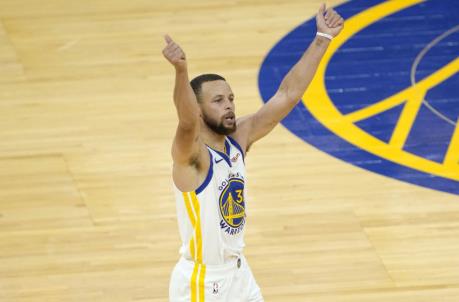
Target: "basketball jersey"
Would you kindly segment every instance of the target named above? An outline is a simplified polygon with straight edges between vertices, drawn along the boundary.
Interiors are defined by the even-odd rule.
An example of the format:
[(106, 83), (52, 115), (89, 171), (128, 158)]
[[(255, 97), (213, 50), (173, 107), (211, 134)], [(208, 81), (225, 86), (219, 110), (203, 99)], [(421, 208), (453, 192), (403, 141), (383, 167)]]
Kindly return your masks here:
[(188, 192), (182, 192), (174, 185), (176, 199), (177, 215), (180, 235), (182, 242), (180, 253), (184, 259), (208, 265), (218, 265), (240, 256), (244, 246), (244, 228), (246, 220), (245, 185), (245, 167), (242, 149), (232, 137), (225, 137), (225, 154), (207, 146), (210, 159), (210, 164), (207, 176), (203, 183), (194, 191)]

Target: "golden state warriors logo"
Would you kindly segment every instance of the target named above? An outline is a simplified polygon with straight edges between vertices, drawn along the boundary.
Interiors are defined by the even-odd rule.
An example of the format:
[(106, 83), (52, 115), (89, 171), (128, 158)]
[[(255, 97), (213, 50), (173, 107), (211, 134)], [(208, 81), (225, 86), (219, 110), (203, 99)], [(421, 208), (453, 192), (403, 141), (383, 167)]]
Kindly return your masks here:
[[(346, 20), (345, 28), (339, 36), (333, 40), (318, 69), (317, 74), (297, 107), (283, 122), (288, 129), (307, 142), (334, 156), (371, 171), (411, 183), (455, 194), (459, 194), (459, 35), (459, 24), (457, 18), (459, 2), (455, 0), (430, 1), (418, 0), (391, 1), (373, 0), (355, 0), (335, 8)], [(262, 96), (266, 102), (272, 95), (283, 77), (299, 58), (307, 45), (306, 38), (315, 36), (315, 20), (310, 20), (292, 31), (273, 48), (266, 58), (260, 70), (259, 85)]]
[(228, 180), (228, 181), (220, 196), (219, 201), (219, 205), (221, 214), (223, 218), (220, 223), (220, 227), (225, 230), (225, 232), (231, 235), (237, 234), (241, 232), (244, 226), (245, 222), (245, 213), (244, 190), (244, 180), (237, 178), (232, 178)]

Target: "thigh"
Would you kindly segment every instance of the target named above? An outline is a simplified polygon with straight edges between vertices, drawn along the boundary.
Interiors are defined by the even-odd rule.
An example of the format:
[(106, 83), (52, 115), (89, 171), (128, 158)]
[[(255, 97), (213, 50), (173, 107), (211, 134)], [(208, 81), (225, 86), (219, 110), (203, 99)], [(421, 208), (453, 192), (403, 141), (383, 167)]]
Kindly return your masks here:
[[(193, 273), (188, 265), (184, 265), (179, 262), (174, 268), (171, 276), (169, 288), (169, 298), (170, 302), (188, 302), (192, 300), (192, 296), (194, 295), (196, 301), (201, 301), (203, 297), (206, 302), (221, 302), (226, 301), (231, 302), (235, 301), (228, 295), (231, 288), (234, 273), (222, 274), (210, 271), (206, 269), (202, 270), (204, 266), (197, 270), (202, 274), (195, 274), (195, 278), (192, 277)], [(192, 289), (192, 283), (194, 284)]]
[(237, 301), (231, 295), (230, 291), (232, 287), (233, 275), (231, 274), (226, 275), (211, 273), (210, 274), (206, 274), (205, 283), (204, 285), (206, 302), (221, 302), (225, 301), (230, 302)]
[(172, 272), (169, 285), (169, 302), (187, 302), (191, 300), (190, 276), (180, 267), (180, 263), (177, 263)]
[(261, 291), (245, 258), (242, 259), (243, 262), (240, 269), (237, 272), (233, 278), (231, 287), (230, 296), (235, 297), (239, 297), (229, 301), (248, 302), (260, 302), (264, 301), (262, 296)]

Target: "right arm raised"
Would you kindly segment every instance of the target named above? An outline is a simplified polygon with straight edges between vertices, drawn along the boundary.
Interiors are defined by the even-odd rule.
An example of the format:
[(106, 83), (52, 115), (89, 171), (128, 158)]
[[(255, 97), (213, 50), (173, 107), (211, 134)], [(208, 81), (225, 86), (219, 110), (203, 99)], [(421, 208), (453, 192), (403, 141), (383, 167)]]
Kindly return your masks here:
[(173, 97), (179, 120), (177, 129), (172, 148), (172, 156), (175, 164), (186, 166), (196, 165), (198, 160), (200, 151), (199, 130), (200, 126), (199, 113), (199, 109), (195, 95), (189, 82), (186, 59), (185, 54), (178, 44), (173, 41), (167, 34), (165, 37), (167, 44), (163, 51), (164, 56), (175, 68), (175, 85)]

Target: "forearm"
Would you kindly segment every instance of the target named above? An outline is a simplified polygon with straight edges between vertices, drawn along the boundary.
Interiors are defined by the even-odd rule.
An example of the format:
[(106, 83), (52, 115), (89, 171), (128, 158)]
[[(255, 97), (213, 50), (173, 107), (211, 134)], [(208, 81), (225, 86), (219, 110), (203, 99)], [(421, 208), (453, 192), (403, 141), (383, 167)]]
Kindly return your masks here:
[(193, 91), (189, 82), (188, 72), (186, 68), (176, 69), (174, 93), (173, 99), (176, 107), (179, 121), (179, 125), (184, 128), (194, 128), (198, 124), (199, 120), (199, 111), (197, 102), (196, 97)]
[(301, 58), (288, 73), (284, 78), (279, 88), (279, 92), (285, 95), (288, 100), (292, 102), (295, 102), (299, 101), (313, 78), (320, 62), (327, 49), (330, 42), (327, 38), (316, 36), (306, 51)]

